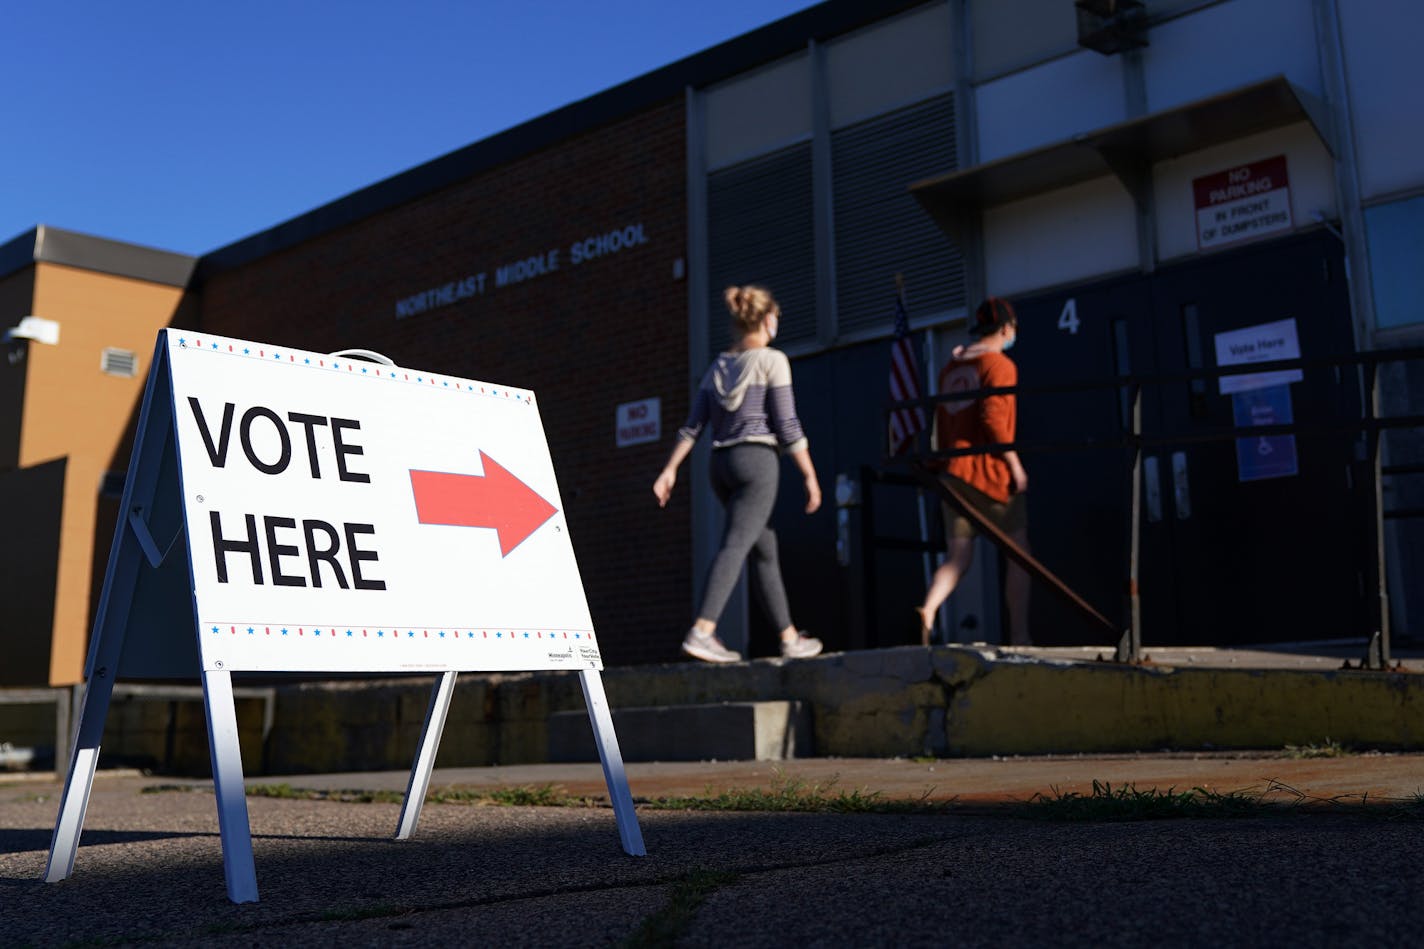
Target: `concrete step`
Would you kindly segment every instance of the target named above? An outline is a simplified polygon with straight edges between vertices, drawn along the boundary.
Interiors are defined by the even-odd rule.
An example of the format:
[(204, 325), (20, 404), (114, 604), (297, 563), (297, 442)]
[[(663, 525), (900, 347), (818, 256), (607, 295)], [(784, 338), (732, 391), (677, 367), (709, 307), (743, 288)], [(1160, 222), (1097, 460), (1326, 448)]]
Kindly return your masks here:
[[(784, 760), (813, 754), (810, 710), (800, 701), (757, 701), (615, 709), (611, 714), (624, 761)], [(550, 714), (548, 725), (548, 762), (590, 762), (598, 760), (589, 717), (585, 711), (567, 711)]]

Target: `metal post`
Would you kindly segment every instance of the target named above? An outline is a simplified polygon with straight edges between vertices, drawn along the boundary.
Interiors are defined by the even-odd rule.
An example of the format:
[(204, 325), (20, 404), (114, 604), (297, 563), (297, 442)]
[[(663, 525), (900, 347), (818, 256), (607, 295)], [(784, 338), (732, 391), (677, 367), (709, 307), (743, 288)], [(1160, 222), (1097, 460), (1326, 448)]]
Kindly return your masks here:
[(212, 766), (227, 891), (230, 901), (238, 904), (258, 901), (258, 894), (232, 686), (230, 672), (204, 670), (202, 676)]
[(1131, 415), (1129, 439), (1130, 513), (1127, 542), (1128, 576), (1124, 593), (1125, 627), (1116, 649), (1115, 658), (1117, 662), (1138, 662), (1141, 657), (1141, 621), (1139, 583), (1142, 479), (1141, 422), (1141, 385), (1135, 382), (1131, 388)]
[(69, 762), (69, 746), (71, 735), (72, 710), (74, 706), (75, 692), (68, 686), (56, 690), (55, 695), (56, 705), (54, 767), (57, 779), (67, 779), (67, 769)]
[(1371, 361), (1366, 366), (1368, 408), (1367, 423), (1367, 438), (1371, 500), (1371, 531), (1374, 544), (1374, 553), (1372, 565), (1377, 595), (1374, 633), (1370, 638), (1364, 665), (1369, 668), (1384, 669), (1391, 664), (1390, 634), (1383, 505), (1381, 431), (1377, 424), (1380, 406), (1379, 363)]
[(579, 672), (582, 687), (619, 834), (624, 852), (632, 856), (645, 856), (646, 852), (635, 810), (602, 681), (597, 670), (590, 669)]
[[(928, 528), (927, 499), (923, 489), (917, 489), (919, 539), (927, 546), (922, 555), (922, 566), (924, 589), (929, 589), (938, 565), (930, 540)], [(926, 369), (924, 391), (931, 395), (937, 395), (937, 384), (935, 346), (935, 335), (933, 330), (925, 330), (925, 359), (922, 364)], [(924, 430), (915, 435), (916, 449), (921, 441), (930, 442), (929, 450), (933, 450), (932, 437), (936, 407), (932, 405), (922, 409), (928, 416)], [(943, 610), (938, 610), (931, 626), (931, 642), (950, 642), (950, 633), (942, 619)]]
[(863, 466), (860, 472), (861, 494), (861, 539), (860, 562), (862, 582), (862, 608), (865, 631), (864, 648), (877, 648), (884, 645), (878, 627), (878, 605), (876, 591), (876, 567), (874, 499), (876, 479), (876, 472), (869, 466)]
[(396, 833), (396, 839), (408, 839), (415, 830), (429, 786), (430, 779), (446, 719), (457, 675), (453, 670), (442, 673), (433, 689), (417, 752), (409, 779)]
[(53, 883), (69, 878), (73, 873), (77, 849), (97, 765), (106, 717), (113, 689), (113, 676), (110, 670), (117, 667), (118, 649), (106, 642), (100, 653), (101, 661), (89, 679), (80, 708), (79, 719), (73, 742), (68, 752), (69, 759), (48, 861), (43, 877), (45, 882)]

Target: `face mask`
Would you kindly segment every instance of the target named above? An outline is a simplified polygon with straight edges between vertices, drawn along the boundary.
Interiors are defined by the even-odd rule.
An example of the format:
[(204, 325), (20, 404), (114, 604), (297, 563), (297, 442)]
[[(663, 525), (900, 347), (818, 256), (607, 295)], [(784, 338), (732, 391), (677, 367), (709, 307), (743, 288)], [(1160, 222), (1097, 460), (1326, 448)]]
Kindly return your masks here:
[(1017, 337), (1015, 332), (1015, 335), (1007, 340), (1002, 347), (1002, 352), (1006, 352), (1012, 348), (1016, 341)]
[(776, 313), (766, 317), (765, 324), (769, 340), (775, 340), (779, 329), (779, 317)]

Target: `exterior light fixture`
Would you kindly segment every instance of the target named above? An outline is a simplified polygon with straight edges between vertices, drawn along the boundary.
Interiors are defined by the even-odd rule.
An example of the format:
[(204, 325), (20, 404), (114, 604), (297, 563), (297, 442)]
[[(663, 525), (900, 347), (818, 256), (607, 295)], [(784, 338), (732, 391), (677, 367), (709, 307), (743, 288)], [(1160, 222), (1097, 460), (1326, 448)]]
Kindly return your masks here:
[(1109, 56), (1118, 53), (1147, 46), (1146, 29), (1147, 25), (1145, 8), (1141, 0), (1075, 0), (1078, 23), (1078, 45)]
[(4, 340), (8, 342), (19, 339), (26, 339), (51, 345), (58, 345), (60, 337), (60, 326), (59, 322), (32, 315), (22, 317), (18, 325), (5, 331)]

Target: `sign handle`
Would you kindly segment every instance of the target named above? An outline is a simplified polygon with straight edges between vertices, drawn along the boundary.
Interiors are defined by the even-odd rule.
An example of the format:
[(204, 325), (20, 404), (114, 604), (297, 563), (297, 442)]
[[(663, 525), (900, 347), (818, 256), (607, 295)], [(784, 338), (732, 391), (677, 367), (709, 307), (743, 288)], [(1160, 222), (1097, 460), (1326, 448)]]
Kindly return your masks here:
[(432, 692), (416, 757), (412, 769), (395, 837), (399, 839), (407, 839), (413, 834), (422, 809), (450, 704), (457, 675), (453, 670), (442, 673)]
[(231, 679), (229, 671), (205, 671), (202, 676), (207, 716), (211, 758), (218, 811), (225, 877), (229, 899), (234, 903), (258, 902), (258, 895)]
[(595, 668), (580, 671), (580, 679), (621, 840), (624, 851), (631, 856), (644, 856), (646, 853), (615, 732), (600, 675)]

